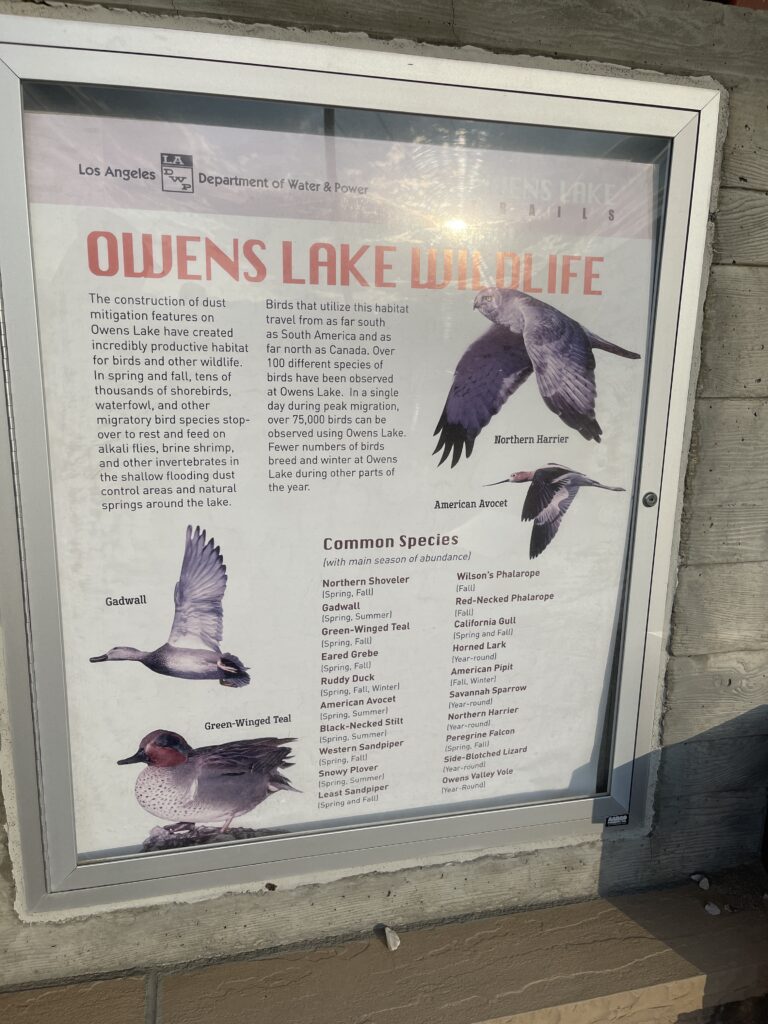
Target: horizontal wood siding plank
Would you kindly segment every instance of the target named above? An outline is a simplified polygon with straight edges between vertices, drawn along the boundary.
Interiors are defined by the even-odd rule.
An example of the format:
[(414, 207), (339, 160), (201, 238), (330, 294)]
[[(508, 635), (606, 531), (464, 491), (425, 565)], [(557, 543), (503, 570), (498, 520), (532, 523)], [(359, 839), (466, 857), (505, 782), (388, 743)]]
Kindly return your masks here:
[(729, 117), (728, 130), (724, 146), (721, 184), (728, 186), (768, 190), (768, 101), (766, 97), (766, 87), (764, 82), (740, 82), (730, 90)]
[[(452, 6), (449, 0), (426, 0), (415, 4), (402, 0), (367, 0), (364, 4), (354, 5), (342, 0), (325, 0), (321, 3), (313, 3), (306, 0), (283, 0), (279, 3), (269, 0), (135, 0), (103, 4), (98, 0), (85, 0), (85, 4), (176, 17), (201, 17), (229, 21), (300, 28), (306, 30), (325, 30), (343, 32), (362, 32), (378, 38), (407, 38), (419, 41), (448, 44), (457, 42), (451, 28)], [(209, 31), (216, 32), (216, 24), (211, 24)]]
[(710, 73), (725, 80), (750, 76), (763, 80), (768, 72), (760, 49), (768, 32), (765, 20), (733, 8), (710, 7), (695, 0), (648, 0), (640, 6), (632, 0), (614, 0), (609, 4), (596, 0), (574, 0), (566, 6), (557, 0), (516, 0), (511, 12), (508, 0), (487, 0), (482, 4), (456, 5), (456, 34), (461, 41), (494, 49), (507, 49), (517, 52), (547, 53), (554, 56), (616, 62), (634, 67), (652, 68), (675, 73)]
[(728, 505), (698, 508), (690, 504), (684, 508), (681, 537), (681, 560), (685, 565), (768, 561), (768, 508), (764, 505)]
[(764, 794), (768, 783), (768, 742), (764, 736), (743, 736), (730, 739), (695, 741), (674, 744), (662, 751), (660, 774), (660, 791), (663, 800), (695, 794), (707, 795), (734, 791), (747, 791)]
[(705, 308), (702, 338), (702, 358), (697, 393), (703, 397), (726, 397), (755, 398), (768, 397), (768, 267), (714, 266), (710, 277)]
[(768, 499), (768, 400), (704, 399), (698, 402), (695, 410), (686, 502), (689, 509), (711, 508), (723, 505), (760, 505)]
[(684, 567), (681, 571), (674, 605), (671, 650), (674, 655), (693, 655), (732, 651), (760, 650), (768, 647), (768, 563), (725, 564)]
[(634, 837), (631, 842), (615, 845), (605, 842), (603, 846), (604, 855), (600, 868), (600, 895), (617, 895), (660, 884), (663, 877), (673, 884), (678, 883), (692, 872), (705, 869), (712, 871), (744, 864), (753, 857), (745, 855), (745, 841), (743, 835), (732, 836), (720, 834), (715, 841), (706, 831), (686, 835), (684, 842), (678, 842), (667, 831), (645, 837)]
[(768, 736), (768, 650), (671, 658), (668, 665), (666, 700), (662, 736), (665, 745), (696, 739), (715, 729), (718, 738), (761, 735)]
[(768, 194), (745, 189), (725, 189), (720, 192), (716, 222), (713, 256), (715, 263), (757, 265), (768, 266)]
[(666, 857), (687, 850), (703, 836), (707, 837), (710, 847), (697, 855), (704, 857), (697, 867), (706, 870), (719, 863), (724, 850), (728, 850), (730, 856), (746, 863), (758, 857), (762, 842), (766, 804), (765, 785), (741, 791), (695, 793), (684, 797), (668, 797), (662, 794), (657, 806), (657, 815), (653, 835), (656, 850), (663, 850)]

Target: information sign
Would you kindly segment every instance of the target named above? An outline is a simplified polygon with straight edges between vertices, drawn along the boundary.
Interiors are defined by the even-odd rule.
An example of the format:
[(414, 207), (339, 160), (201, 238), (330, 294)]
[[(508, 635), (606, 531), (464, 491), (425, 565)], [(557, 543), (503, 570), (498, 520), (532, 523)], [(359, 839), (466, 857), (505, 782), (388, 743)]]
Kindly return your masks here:
[[(48, 869), (62, 891), (180, 874), (165, 852), (185, 850), (183, 874), (338, 853), (414, 841), (486, 845), (515, 827), (627, 813), (654, 571), (662, 604), (670, 550), (654, 562), (663, 472), (671, 434), (682, 435), (685, 395), (672, 398), (675, 372), (685, 385), (692, 335), (675, 351), (687, 226), (672, 201), (691, 187), (702, 90), (679, 90), (698, 109), (626, 107), (621, 117), (598, 100), (531, 97), (531, 123), (519, 123), (504, 106), (489, 112), (469, 88), (402, 83), (383, 106), (375, 78), (360, 73), (360, 93), (323, 71), (311, 95), (284, 86), (283, 48), (270, 49), (274, 78), (257, 77), (236, 97), (223, 85), (163, 83), (161, 56), (139, 89), (120, 76), (66, 80), (66, 49), (47, 77), (24, 74), (29, 48), (15, 46), (4, 57), (19, 62), (24, 106), (18, 112), (33, 293), (8, 289), (21, 248), (0, 251), (8, 319), (9, 409), (18, 444), (16, 468), (43, 808), (49, 806)], [(680, 453), (673, 450), (667, 517), (672, 528)], [(30, 338), (12, 319), (23, 297)]]

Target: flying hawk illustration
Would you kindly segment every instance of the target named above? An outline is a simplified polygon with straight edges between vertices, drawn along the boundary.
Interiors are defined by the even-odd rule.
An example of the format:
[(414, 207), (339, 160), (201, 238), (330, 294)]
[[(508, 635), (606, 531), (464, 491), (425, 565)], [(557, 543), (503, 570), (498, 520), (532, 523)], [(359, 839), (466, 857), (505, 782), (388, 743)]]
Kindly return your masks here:
[(509, 398), (534, 371), (542, 400), (565, 424), (575, 429), (587, 440), (600, 441), (602, 430), (595, 417), (595, 348), (629, 359), (640, 359), (640, 355), (605, 340), (544, 301), (517, 290), (508, 288), (488, 288), (478, 293), (473, 306), (494, 323), (492, 327), (470, 345), (459, 360), (443, 411), (434, 433), (439, 438), (433, 454), (442, 451), (440, 465), (450, 457), (453, 468), (464, 453), (470, 457), (476, 437)]

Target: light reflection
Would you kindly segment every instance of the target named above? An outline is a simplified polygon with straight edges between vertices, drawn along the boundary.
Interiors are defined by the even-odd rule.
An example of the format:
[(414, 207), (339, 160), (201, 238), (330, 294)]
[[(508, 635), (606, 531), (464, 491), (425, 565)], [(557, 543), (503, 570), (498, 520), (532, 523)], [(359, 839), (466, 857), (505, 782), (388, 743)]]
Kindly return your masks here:
[(444, 222), (444, 228), (448, 231), (456, 234), (465, 233), (468, 229), (469, 225), (463, 219), (457, 218), (453, 218)]

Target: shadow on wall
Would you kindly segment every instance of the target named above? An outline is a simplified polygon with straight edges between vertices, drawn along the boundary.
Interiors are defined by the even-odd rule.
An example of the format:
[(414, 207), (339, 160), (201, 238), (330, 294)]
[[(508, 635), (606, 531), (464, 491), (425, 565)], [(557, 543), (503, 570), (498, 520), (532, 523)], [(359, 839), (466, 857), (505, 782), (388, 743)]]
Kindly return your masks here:
[[(701, 975), (705, 978), (700, 1011), (657, 1019), (672, 1024), (743, 1024), (768, 1021), (768, 964), (755, 963), (755, 950), (768, 946), (768, 905), (763, 898), (768, 882), (760, 860), (765, 826), (768, 769), (768, 705), (764, 705), (683, 741), (661, 748), (652, 830), (640, 839), (621, 828), (606, 828), (602, 847), (598, 891), (634, 923), (643, 934), (657, 937), (669, 948), (669, 964), (676, 963), (677, 977)], [(658, 908), (621, 893), (678, 882), (688, 887), (659, 895)], [(705, 876), (700, 885), (689, 877), (694, 873)]]
[(705, 1010), (682, 1014), (678, 1016), (675, 1024), (765, 1024), (768, 1020), (768, 997), (759, 997), (717, 1007), (713, 1010)]

